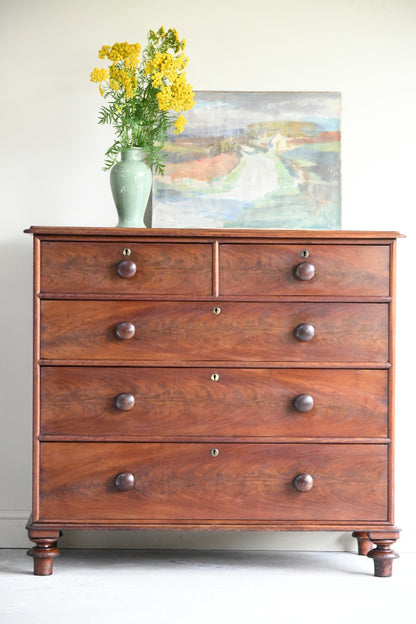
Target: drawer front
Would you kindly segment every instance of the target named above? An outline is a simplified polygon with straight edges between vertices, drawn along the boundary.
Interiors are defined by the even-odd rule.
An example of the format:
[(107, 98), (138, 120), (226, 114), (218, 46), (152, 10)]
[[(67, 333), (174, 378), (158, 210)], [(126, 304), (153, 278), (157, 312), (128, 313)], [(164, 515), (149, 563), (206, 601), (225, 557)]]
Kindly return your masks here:
[(90, 293), (176, 295), (210, 295), (212, 291), (212, 246), (208, 243), (136, 243), (127, 241), (102, 243), (98, 242), (53, 242), (43, 241), (41, 249), (41, 291), (57, 293)]
[(52, 367), (41, 367), (41, 434), (83, 436), (81, 435), (160, 437), (191, 436), (217, 437), (226, 436), (243, 437), (247, 436), (336, 437), (387, 437), (387, 370), (260, 369), (196, 368)]
[(298, 245), (254, 244), (222, 244), (220, 248), (220, 291), (222, 295), (312, 295), (389, 296), (389, 247), (384, 245), (310, 245), (306, 242)]
[[(40, 487), (40, 519), (47, 521), (146, 521), (159, 523), (203, 520), (220, 521), (290, 520), (315, 521), (386, 521), (387, 500), (386, 493), (387, 448), (383, 445), (253, 444), (218, 444), (218, 456), (211, 456), (212, 446), (208, 444), (154, 443), (141, 444), (125, 443), (64, 443), (50, 442), (41, 444)], [(296, 477), (303, 474), (311, 475), (313, 488), (308, 491), (299, 491), (295, 486)], [(133, 487), (127, 491), (120, 491), (115, 484), (119, 474), (119, 487)]]
[[(41, 357), (55, 359), (115, 360), (209, 361), (328, 361), (339, 362), (362, 361), (386, 362), (388, 358), (387, 330), (388, 326), (388, 304), (266, 303), (220, 303), (220, 314), (215, 314), (211, 303), (177, 302), (132, 302), (50, 301), (41, 301)], [(295, 337), (300, 328), (310, 328), (301, 333), (303, 339)]]

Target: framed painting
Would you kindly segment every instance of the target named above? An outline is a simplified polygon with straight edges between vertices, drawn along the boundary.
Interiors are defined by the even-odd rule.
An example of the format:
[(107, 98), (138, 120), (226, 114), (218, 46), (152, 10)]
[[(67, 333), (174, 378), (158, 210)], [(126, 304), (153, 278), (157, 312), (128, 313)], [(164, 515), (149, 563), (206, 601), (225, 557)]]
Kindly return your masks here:
[(222, 92), (200, 91), (195, 94), (195, 107), (186, 113), (187, 123), (183, 134), (171, 137), (164, 147), (167, 157), (164, 176), (155, 176), (153, 187), (153, 227), (335, 229), (341, 226), (340, 120), (341, 98), (338, 92)]

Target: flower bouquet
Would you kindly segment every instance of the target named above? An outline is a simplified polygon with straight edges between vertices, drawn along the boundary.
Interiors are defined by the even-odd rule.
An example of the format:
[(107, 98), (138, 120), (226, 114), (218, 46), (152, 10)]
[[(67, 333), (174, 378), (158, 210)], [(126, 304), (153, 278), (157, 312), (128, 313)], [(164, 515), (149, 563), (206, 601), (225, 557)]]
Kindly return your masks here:
[(99, 52), (99, 58), (109, 60), (108, 68), (94, 68), (90, 77), (91, 81), (99, 84), (99, 91), (106, 101), (99, 114), (99, 124), (112, 124), (115, 131), (115, 141), (105, 153), (105, 170), (109, 169), (115, 164), (120, 153), (132, 147), (141, 148), (145, 154), (147, 164), (163, 175), (164, 163), (163, 147), (171, 127), (177, 134), (183, 131), (186, 120), (182, 113), (190, 109), (194, 104), (194, 93), (192, 87), (188, 82), (184, 70), (189, 59), (184, 55), (185, 39), (180, 40), (176, 29), (165, 30), (162, 26), (157, 32), (149, 30), (147, 44), (143, 51), (139, 43), (115, 43), (111, 46), (103, 46)]

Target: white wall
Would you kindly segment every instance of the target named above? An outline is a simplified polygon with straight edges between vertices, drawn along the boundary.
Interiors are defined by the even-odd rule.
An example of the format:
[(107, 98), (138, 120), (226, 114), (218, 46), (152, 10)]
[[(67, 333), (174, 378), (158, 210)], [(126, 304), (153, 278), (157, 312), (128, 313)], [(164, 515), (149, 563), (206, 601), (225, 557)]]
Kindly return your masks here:
[[(111, 129), (96, 125), (100, 97), (88, 78), (101, 45), (119, 41), (144, 42), (148, 28), (175, 26), (188, 43), (189, 79), (197, 90), (341, 91), (343, 100), (342, 127), (343, 225), (346, 229), (400, 229), (408, 238), (399, 242), (398, 282), (397, 469), (397, 521), (403, 530), (399, 550), (416, 550), (416, 522), (413, 489), (413, 440), (416, 434), (412, 369), (415, 325), (411, 311), (414, 265), (412, 250), (415, 233), (412, 216), (416, 208), (414, 178), (416, 87), (416, 1), (412, 0), (244, 0), (237, 2), (214, 0), (204, 3), (193, 0), (122, 0), (0, 0), (1, 160), (0, 263), (2, 296), (0, 329), (1, 335), (0, 546), (27, 546), (24, 525), (30, 509), (31, 343), (31, 239), (21, 231), (29, 225), (114, 225), (116, 220), (107, 177), (101, 170), (103, 153), (112, 140)], [(143, 534), (134, 535), (70, 535), (62, 540), (62, 545), (152, 545), (202, 547), (343, 549), (352, 545), (349, 537), (337, 534), (276, 535), (266, 534)]]

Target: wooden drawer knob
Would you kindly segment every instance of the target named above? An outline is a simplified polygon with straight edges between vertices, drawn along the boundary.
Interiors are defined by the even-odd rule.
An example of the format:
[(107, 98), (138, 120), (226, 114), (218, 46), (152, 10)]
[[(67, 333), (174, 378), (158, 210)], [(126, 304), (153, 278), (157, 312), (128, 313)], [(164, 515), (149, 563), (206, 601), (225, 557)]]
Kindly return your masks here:
[(304, 413), (308, 412), (312, 410), (314, 406), (314, 400), (312, 396), (308, 394), (300, 394), (294, 399), (293, 404), (296, 410)]
[(313, 325), (308, 323), (301, 323), (295, 328), (294, 333), (297, 339), (303, 342), (309, 341), (313, 338), (315, 334), (315, 330)]
[(135, 327), (133, 323), (125, 321), (123, 321), (118, 324), (116, 328), (116, 335), (119, 339), (124, 340), (128, 340), (134, 337), (135, 333)]
[(124, 472), (117, 475), (115, 479), (115, 485), (119, 491), (129, 491), (134, 487), (135, 483), (135, 479), (133, 474), (128, 472)]
[(311, 490), (313, 486), (313, 477), (309, 474), (305, 473), (301, 473), (296, 476), (293, 482), (296, 489), (300, 492), (307, 492)]
[(121, 411), (129, 411), (134, 408), (135, 402), (135, 398), (133, 394), (131, 393), (122, 393), (117, 396), (115, 403), (116, 407), (116, 408), (120, 410)]
[(126, 259), (120, 262), (117, 267), (117, 272), (120, 277), (127, 278), (133, 277), (136, 273), (137, 268), (135, 263), (131, 260)]
[(312, 263), (308, 262), (302, 262), (296, 266), (295, 270), (295, 274), (296, 278), (302, 281), (308, 281), (314, 278), (316, 272), (315, 267)]

